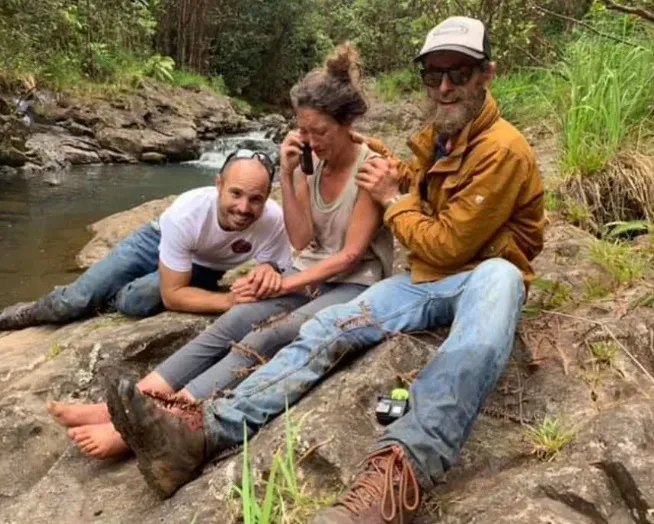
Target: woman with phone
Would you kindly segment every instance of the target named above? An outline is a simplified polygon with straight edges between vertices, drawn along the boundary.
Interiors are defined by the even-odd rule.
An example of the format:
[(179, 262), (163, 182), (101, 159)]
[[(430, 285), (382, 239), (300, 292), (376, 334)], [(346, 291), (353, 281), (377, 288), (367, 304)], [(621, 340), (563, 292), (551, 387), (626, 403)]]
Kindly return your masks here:
[[(231, 390), (259, 365), (265, 362), (296, 337), (303, 323), (325, 307), (352, 300), (370, 285), (392, 274), (393, 238), (382, 222), (383, 211), (367, 192), (356, 187), (355, 177), (361, 165), (373, 154), (365, 143), (352, 139), (352, 124), (368, 110), (361, 86), (361, 68), (357, 51), (351, 44), (345, 43), (337, 47), (322, 66), (311, 71), (293, 87), (290, 93), (299, 129), (288, 133), (281, 146), (280, 177), (285, 225), (292, 245), (296, 251), (292, 270), (271, 281), (262, 282), (250, 275), (236, 281), (230, 288), (235, 305), (225, 313), (207, 330), (171, 356), (137, 384), (139, 389), (157, 398), (167, 397), (167, 404), (206, 399), (216, 392)], [(58, 422), (69, 427), (68, 434), (86, 454), (99, 458), (105, 458), (127, 450), (127, 446), (111, 423), (106, 404), (79, 405), (50, 402), (47, 408)]]

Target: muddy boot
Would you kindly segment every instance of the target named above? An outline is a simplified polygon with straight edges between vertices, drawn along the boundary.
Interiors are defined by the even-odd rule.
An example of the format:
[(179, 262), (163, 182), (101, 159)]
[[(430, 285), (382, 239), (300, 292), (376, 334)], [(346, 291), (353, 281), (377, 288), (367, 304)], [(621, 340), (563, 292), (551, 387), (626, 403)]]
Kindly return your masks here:
[(406, 459), (404, 450), (399, 446), (391, 446), (373, 453), (366, 459), (364, 469), (357, 475), (351, 488), (343, 497), (331, 507), (318, 513), (311, 524), (408, 524), (413, 518), (420, 504), (420, 489), (410, 464)]
[(123, 379), (113, 383), (108, 390), (108, 406), (113, 424), (137, 458), (139, 468), (148, 484), (163, 498), (170, 497), (176, 490), (199, 475), (205, 462), (205, 440), (203, 428), (201, 404), (178, 401), (170, 401), (176, 405), (166, 406), (164, 400), (160, 398), (156, 399), (140, 392), (133, 381)]
[(36, 319), (36, 314), (38, 310), (38, 302), (24, 302), (9, 306), (1, 311), (0, 312), (0, 331), (9, 330), (15, 330), (39, 324), (40, 323)]

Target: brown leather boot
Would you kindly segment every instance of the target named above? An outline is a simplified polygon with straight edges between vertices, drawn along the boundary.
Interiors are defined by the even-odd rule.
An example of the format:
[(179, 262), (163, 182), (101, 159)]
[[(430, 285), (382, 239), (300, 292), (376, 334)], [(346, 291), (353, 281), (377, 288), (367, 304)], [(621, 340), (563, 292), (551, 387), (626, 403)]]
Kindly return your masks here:
[[(140, 392), (133, 381), (122, 379), (119, 383), (114, 382), (108, 389), (107, 402), (113, 424), (137, 458), (138, 466), (146, 481), (162, 498), (168, 498), (183, 485), (194, 479), (201, 473), (205, 460), (205, 440), (203, 428), (201, 404), (167, 400), (161, 397), (154, 397)], [(167, 406), (166, 402), (174, 405)]]
[(400, 446), (391, 446), (371, 454), (365, 461), (365, 468), (357, 475), (351, 488), (335, 505), (317, 514), (311, 524), (409, 524), (420, 506), (421, 491), (404, 451)]

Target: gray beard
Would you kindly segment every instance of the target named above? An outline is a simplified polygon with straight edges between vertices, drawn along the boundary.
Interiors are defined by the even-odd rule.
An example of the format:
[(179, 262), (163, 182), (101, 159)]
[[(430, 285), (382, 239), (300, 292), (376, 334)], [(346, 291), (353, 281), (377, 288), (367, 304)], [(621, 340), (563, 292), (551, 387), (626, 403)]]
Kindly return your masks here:
[(485, 89), (482, 87), (472, 92), (467, 98), (462, 99), (455, 111), (446, 110), (436, 101), (429, 98), (427, 111), (431, 121), (433, 122), (439, 134), (444, 134), (450, 136), (458, 135), (468, 124), (476, 118), (480, 111), (485, 100)]

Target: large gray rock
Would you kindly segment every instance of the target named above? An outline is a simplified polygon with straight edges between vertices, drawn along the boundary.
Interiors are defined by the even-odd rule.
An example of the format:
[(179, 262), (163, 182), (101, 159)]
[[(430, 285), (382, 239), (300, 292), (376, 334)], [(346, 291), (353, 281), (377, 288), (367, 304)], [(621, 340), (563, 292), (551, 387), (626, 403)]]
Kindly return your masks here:
[[(619, 350), (609, 365), (592, 366), (587, 344), (616, 338), (651, 375), (654, 371), (651, 341), (654, 336), (654, 311), (646, 307), (622, 308), (632, 290), (625, 290), (601, 304), (570, 304), (565, 313), (523, 318), (512, 357), (495, 392), (488, 398), (456, 465), (429, 496), (418, 523), (649, 523), (654, 499), (654, 410), (651, 403), (653, 384), (625, 351)], [(162, 503), (144, 484), (132, 458), (101, 463), (82, 456), (45, 412), (45, 399), (102, 400), (104, 382), (108, 377), (141, 375), (210, 322), (204, 317), (166, 313), (153, 318), (134, 322), (112, 314), (61, 328), (34, 328), (0, 337), (0, 478), (13, 480), (0, 486), (0, 522), (29, 523), (74, 522), (208, 522), (233, 523), (240, 522), (230, 483), (239, 482), (242, 458), (237, 455), (207, 466), (202, 476)], [(289, 411), (292, 419), (304, 421), (295, 448), (302, 461), (298, 472), (310, 493), (334, 496), (349, 483), (359, 461), (383, 429), (374, 421), (375, 398), (405, 380), (410, 380), (438, 348), (447, 331), (439, 331), (420, 339), (400, 334), (346, 363)], [(538, 267), (553, 279), (562, 278), (572, 267), (586, 264), (583, 252), (589, 240), (585, 234), (556, 223), (548, 231), (549, 244)], [(526, 424), (537, 425), (546, 416), (557, 418), (576, 435), (549, 463), (539, 460), (526, 436)], [(284, 420), (281, 416), (264, 428), (250, 443), (256, 474), (265, 477), (274, 450), (284, 441)]]
[[(30, 520), (29, 514), (22, 511), (4, 511), (8, 503), (30, 490), (33, 495), (38, 493), (38, 486), (44, 484), (55, 491), (66, 484), (51, 486), (52, 477), (45, 479), (61, 464), (65, 463), (72, 450), (63, 430), (53, 423), (45, 411), (45, 401), (47, 397), (64, 398), (102, 399), (106, 377), (121, 375), (140, 376), (148, 370), (152, 363), (159, 361), (205, 328), (212, 319), (208, 317), (165, 313), (154, 318), (139, 320), (130, 320), (118, 315), (108, 315), (56, 329), (52, 327), (31, 328), (4, 336), (0, 340), (0, 393), (0, 438), (3, 444), (0, 456), (0, 477), (12, 480), (11, 484), (2, 482), (0, 502), (0, 522), (26, 522)], [(59, 519), (54, 516), (56, 522), (71, 522), (80, 520)], [(61, 511), (67, 512), (68, 501), (60, 505)], [(78, 472), (74, 472), (68, 481), (74, 483)], [(41, 522), (40, 517), (36, 516), (34, 522)]]

